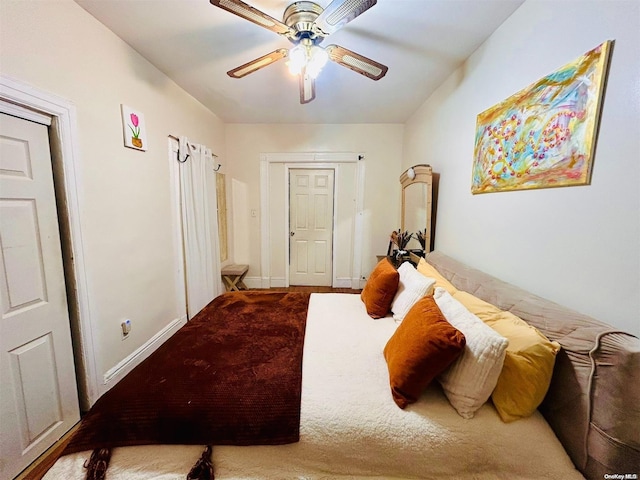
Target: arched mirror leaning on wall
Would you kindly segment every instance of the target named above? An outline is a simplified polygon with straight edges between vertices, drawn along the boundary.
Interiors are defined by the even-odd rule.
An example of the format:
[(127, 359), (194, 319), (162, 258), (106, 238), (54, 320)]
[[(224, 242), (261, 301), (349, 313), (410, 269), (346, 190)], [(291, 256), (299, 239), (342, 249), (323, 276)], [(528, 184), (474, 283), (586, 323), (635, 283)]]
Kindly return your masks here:
[(400, 179), (402, 190), (401, 230), (414, 234), (406, 248), (412, 251), (421, 250), (425, 252), (431, 251), (432, 198), (433, 184), (432, 168), (428, 165), (422, 164), (411, 167), (401, 174)]

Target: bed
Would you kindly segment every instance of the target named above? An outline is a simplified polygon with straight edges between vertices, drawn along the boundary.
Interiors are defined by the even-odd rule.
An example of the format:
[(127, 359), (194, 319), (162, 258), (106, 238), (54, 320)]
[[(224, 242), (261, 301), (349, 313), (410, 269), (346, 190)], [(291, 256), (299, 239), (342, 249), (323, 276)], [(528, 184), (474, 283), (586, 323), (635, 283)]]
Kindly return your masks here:
[[(432, 382), (414, 403), (401, 410), (392, 399), (383, 349), (399, 326), (390, 315), (372, 320), (358, 294), (312, 294), (308, 300), (302, 369), (298, 442), (281, 445), (214, 445), (212, 457), (216, 479), (428, 479), (441, 477), (483, 479), (537, 479), (622, 478), (640, 473), (640, 381), (640, 343), (637, 338), (535, 296), (464, 265), (438, 252), (432, 252), (426, 260), (455, 286), (524, 319), (560, 345), (550, 388), (539, 410), (526, 418), (505, 424), (489, 400), (469, 420), (462, 417), (453, 408), (437, 382)], [(184, 479), (203, 452), (203, 445), (140, 445), (113, 449), (107, 479)], [(44, 478), (84, 479), (84, 465), (92, 452), (84, 451), (62, 456)], [(232, 292), (234, 301), (243, 297), (251, 302), (251, 292)]]

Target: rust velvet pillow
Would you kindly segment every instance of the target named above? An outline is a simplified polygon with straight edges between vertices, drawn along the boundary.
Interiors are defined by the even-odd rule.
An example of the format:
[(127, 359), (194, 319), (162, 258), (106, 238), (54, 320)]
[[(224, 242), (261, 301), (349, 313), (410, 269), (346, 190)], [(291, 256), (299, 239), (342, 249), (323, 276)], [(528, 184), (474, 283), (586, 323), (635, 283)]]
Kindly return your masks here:
[(463, 350), (466, 343), (464, 335), (447, 321), (432, 297), (424, 297), (413, 306), (384, 348), (384, 354), (388, 367), (392, 395), (395, 402), (402, 409), (416, 401), (430, 382), (456, 360)]
[(385, 316), (389, 313), (391, 305), (397, 291), (399, 283), (399, 273), (385, 257), (376, 266), (370, 276), (361, 294), (361, 298), (365, 305), (367, 313), (373, 318), (381, 318)]

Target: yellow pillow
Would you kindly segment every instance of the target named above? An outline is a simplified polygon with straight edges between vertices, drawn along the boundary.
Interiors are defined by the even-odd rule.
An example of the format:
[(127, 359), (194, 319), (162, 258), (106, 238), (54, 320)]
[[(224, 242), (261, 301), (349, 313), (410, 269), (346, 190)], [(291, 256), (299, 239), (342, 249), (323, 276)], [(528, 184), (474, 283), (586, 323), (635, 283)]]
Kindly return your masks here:
[(496, 386), (492, 394), (492, 400), (502, 420), (508, 422), (529, 416), (534, 412), (543, 400), (549, 387), (555, 362), (556, 355), (560, 348), (559, 343), (549, 341), (543, 334), (512, 313), (504, 311), (464, 291), (457, 291), (453, 296), (469, 310), (501, 335), (509, 340), (503, 367)]
[(452, 284), (430, 264), (423, 258), (420, 258), (417, 268), (418, 272), (428, 277), (433, 278), (437, 281), (434, 286), (434, 290), (437, 287), (441, 287), (445, 289), (448, 293), (452, 295), (459, 290)]

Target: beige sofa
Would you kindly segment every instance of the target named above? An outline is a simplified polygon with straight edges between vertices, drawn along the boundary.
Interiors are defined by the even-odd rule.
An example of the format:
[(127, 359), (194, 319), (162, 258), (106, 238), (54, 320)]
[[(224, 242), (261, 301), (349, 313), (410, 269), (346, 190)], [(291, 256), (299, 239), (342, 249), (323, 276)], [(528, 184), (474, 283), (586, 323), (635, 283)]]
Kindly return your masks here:
[(589, 479), (625, 478), (625, 474), (640, 475), (640, 340), (634, 336), (587, 316), (565, 308), (463, 264), (439, 252), (432, 252), (425, 258), (459, 289), (466, 291), (504, 310), (508, 310), (537, 328), (551, 340), (559, 342), (562, 348), (557, 357), (551, 385), (543, 403), (539, 409), (553, 429), (577, 468)]

